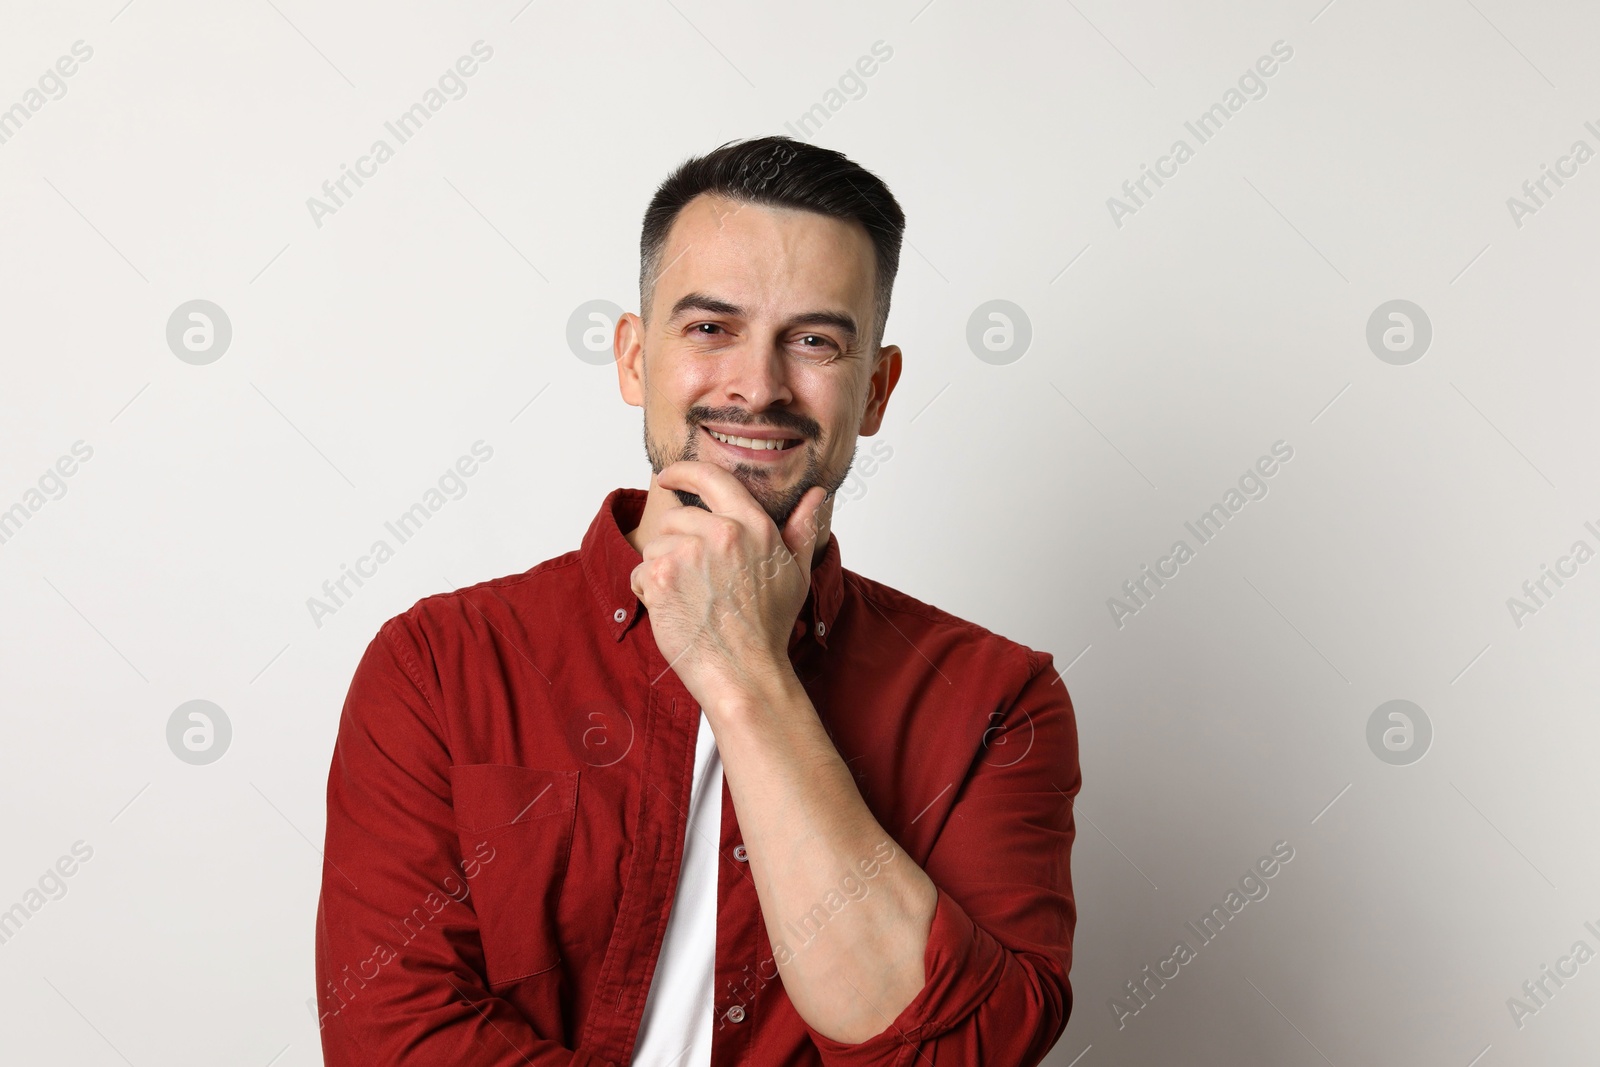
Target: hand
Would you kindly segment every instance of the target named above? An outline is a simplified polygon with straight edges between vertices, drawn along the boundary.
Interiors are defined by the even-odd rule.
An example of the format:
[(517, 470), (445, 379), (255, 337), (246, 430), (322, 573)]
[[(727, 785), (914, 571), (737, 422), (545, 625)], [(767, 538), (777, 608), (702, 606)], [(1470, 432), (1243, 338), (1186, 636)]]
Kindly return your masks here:
[(680, 461), (665, 467), (655, 479), (660, 487), (697, 493), (709, 509), (679, 506), (666, 512), (657, 535), (642, 548), (643, 561), (631, 573), (631, 587), (647, 608), (657, 647), (689, 691), (707, 708), (767, 691), (793, 669), (788, 656), (789, 636), (810, 588), (811, 565), (816, 545), (816, 514), (828, 495), (821, 485), (806, 491), (782, 532), (739, 480), (720, 466), (704, 461)]

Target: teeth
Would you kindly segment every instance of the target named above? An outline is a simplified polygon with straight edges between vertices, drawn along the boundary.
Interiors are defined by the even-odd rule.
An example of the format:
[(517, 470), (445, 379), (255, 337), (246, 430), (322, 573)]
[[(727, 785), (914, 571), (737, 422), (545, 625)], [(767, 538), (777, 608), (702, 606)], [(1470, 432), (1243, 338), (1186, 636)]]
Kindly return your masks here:
[(785, 441), (781, 439), (754, 439), (723, 434), (708, 429), (712, 436), (721, 442), (733, 444), (742, 447), (759, 450), (778, 450), (783, 448)]

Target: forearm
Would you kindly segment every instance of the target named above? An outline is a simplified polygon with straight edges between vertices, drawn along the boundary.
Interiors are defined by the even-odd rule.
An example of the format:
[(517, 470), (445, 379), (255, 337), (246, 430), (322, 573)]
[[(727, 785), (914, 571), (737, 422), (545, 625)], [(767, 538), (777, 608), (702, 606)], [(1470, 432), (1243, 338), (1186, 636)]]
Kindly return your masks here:
[(924, 956), (937, 893), (931, 879), (907, 857), (872, 815), (799, 682), (790, 675), (761, 693), (713, 703), (707, 707), (774, 955), (785, 988), (798, 1013), (815, 1031), (840, 1041), (858, 1042), (882, 1032), (925, 985)]

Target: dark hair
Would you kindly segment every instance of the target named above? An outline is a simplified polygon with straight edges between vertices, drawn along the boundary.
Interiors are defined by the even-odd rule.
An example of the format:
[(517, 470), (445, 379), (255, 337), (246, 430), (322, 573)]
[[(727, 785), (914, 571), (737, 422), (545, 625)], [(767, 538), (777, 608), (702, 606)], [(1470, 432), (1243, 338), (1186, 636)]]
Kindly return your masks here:
[(684, 206), (700, 194), (709, 193), (744, 202), (792, 207), (862, 224), (875, 249), (875, 320), (871, 337), (873, 349), (882, 343), (905, 225), (905, 213), (882, 180), (838, 152), (780, 135), (728, 142), (704, 156), (687, 159), (661, 183), (644, 214), (640, 245), (640, 315), (648, 317), (669, 231)]

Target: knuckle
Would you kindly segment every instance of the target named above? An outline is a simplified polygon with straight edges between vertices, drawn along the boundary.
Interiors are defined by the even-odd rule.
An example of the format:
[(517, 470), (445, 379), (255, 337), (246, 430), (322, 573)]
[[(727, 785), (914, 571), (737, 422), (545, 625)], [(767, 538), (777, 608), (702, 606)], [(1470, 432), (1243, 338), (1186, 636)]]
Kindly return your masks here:
[(713, 526), (712, 536), (714, 545), (719, 549), (726, 551), (736, 546), (740, 537), (738, 524), (735, 520), (724, 518)]

